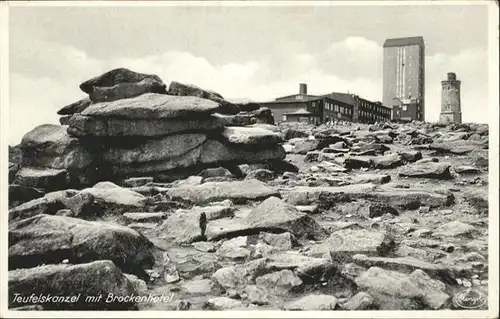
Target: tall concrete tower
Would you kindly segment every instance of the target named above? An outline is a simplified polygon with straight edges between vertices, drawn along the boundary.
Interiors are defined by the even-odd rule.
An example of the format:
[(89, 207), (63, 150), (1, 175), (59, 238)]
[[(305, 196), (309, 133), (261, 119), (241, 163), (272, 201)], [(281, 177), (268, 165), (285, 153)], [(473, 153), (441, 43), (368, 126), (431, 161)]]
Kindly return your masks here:
[(440, 123), (445, 124), (462, 124), (462, 119), (461, 106), (460, 91), (461, 81), (457, 80), (455, 73), (447, 73), (447, 80), (441, 81), (442, 89), (441, 109), (440, 118)]
[(425, 46), (423, 36), (413, 37), (387, 39), (383, 46), (384, 53), (383, 58), (383, 104), (388, 107), (395, 108), (399, 108), (399, 112), (393, 112), (393, 118), (404, 118), (414, 120), (425, 121), (425, 105), (424, 101), (425, 91)]

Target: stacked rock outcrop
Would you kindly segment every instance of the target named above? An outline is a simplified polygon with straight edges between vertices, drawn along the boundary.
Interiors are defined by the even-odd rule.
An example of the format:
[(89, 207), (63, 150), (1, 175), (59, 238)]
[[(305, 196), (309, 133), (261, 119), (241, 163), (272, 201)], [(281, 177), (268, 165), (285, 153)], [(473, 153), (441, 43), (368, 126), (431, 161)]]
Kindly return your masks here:
[(284, 159), (285, 155), (280, 134), (261, 127), (248, 126), (257, 122), (268, 123), (273, 121), (257, 119), (269, 117), (270, 111), (254, 103), (241, 104), (245, 111), (240, 112), (240, 107), (223, 99), (220, 94), (204, 90), (195, 86), (172, 82), (168, 88), (158, 76), (138, 73), (123, 68), (112, 70), (82, 83), (79, 88), (90, 96), (64, 107), (58, 112), (62, 117), (61, 122), (66, 125), (41, 125), (25, 135), (21, 144), (22, 166), (14, 178), (16, 183), (51, 190), (90, 185), (101, 180), (113, 180), (134, 176), (148, 175), (166, 179), (173, 173), (177, 177), (184, 172), (187, 176), (206, 167), (247, 163), (257, 163)]

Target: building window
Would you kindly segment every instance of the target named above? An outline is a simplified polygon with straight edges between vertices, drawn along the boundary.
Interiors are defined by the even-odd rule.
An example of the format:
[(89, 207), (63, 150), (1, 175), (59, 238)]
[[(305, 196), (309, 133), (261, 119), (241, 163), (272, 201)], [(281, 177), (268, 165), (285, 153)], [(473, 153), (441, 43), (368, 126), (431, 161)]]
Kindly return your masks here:
[(287, 116), (286, 115), (282, 115), (282, 121), (287, 121)]
[(402, 108), (403, 111), (407, 111), (407, 106), (405, 105), (403, 105)]

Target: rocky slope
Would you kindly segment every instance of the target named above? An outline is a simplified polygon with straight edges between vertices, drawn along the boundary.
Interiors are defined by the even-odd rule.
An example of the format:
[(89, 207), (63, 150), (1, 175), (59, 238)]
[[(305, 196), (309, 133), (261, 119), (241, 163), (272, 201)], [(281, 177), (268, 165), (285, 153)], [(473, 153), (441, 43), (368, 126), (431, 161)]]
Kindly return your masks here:
[[(175, 82), (168, 89), (158, 77), (117, 69), (83, 83), (80, 87), (90, 97), (61, 109), (63, 126), (43, 125), (26, 134), (19, 148), (13, 148), (9, 168), (9, 307), (25, 309), (252, 310), (367, 310), (460, 309), (452, 300), (457, 293), (470, 287), (486, 295), (488, 284), (488, 127), (484, 125), (439, 126), (425, 123), (363, 125), (349, 122), (317, 127), (290, 124), (274, 127), (258, 104), (230, 104), (218, 94)], [(28, 298), (31, 294), (80, 296), (79, 300), (41, 303)], [(84, 299), (101, 295), (111, 301)]]

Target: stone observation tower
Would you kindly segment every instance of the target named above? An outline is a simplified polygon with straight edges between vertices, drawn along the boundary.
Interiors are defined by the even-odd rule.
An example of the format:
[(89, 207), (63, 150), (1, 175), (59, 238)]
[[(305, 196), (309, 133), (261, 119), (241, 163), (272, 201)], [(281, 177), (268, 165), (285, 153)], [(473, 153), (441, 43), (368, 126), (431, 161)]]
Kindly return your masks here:
[(461, 124), (462, 122), (461, 104), (460, 95), (460, 89), (461, 81), (457, 80), (455, 73), (447, 73), (447, 80), (441, 82), (442, 86), (442, 99), (441, 104), (440, 123), (447, 124)]

